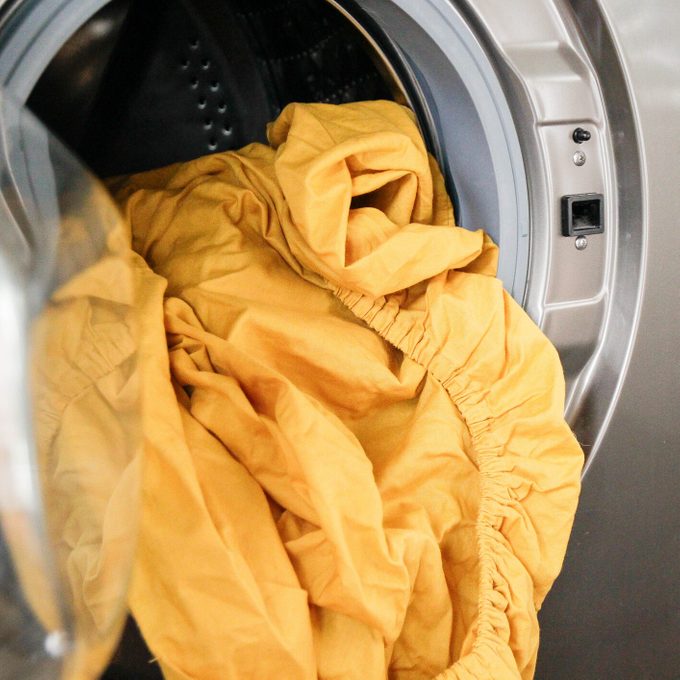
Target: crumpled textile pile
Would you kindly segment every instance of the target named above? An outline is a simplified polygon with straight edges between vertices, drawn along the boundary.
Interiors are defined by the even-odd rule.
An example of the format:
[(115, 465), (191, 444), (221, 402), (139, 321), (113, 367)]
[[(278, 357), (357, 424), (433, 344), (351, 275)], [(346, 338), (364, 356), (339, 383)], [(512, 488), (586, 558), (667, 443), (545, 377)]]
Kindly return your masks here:
[(410, 111), (383, 101), (342, 105), (292, 104), (268, 128), (268, 142), (113, 181), (110, 186), (130, 226), (142, 311), (145, 456), (142, 526), (129, 605), (168, 680), (266, 679), (306, 680), (527, 679), (533, 676), (539, 638), (537, 610), (561, 567), (577, 501), (583, 454), (563, 418), (564, 377), (554, 348), (494, 278), (498, 250), (484, 234), (458, 228), (437, 166), (427, 153)]

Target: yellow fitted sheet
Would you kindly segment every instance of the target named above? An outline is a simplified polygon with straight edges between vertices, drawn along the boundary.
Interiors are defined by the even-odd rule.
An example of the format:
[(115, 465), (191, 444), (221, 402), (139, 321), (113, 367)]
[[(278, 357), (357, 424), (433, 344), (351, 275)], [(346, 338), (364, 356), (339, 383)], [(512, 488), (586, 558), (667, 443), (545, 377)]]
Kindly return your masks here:
[(129, 223), (133, 248), (149, 265), (136, 261), (142, 313), (145, 459), (142, 527), (129, 605), (167, 679), (412, 680), (430, 678), (532, 678), (539, 638), (536, 612), (561, 567), (577, 501), (583, 454), (563, 418), (564, 379), (555, 349), (494, 278), (497, 250), (485, 234), (457, 228), (439, 170), (427, 153), (410, 111), (384, 101), (342, 105), (292, 104), (268, 127), (269, 146), (255, 144), (112, 182), (111, 187)]

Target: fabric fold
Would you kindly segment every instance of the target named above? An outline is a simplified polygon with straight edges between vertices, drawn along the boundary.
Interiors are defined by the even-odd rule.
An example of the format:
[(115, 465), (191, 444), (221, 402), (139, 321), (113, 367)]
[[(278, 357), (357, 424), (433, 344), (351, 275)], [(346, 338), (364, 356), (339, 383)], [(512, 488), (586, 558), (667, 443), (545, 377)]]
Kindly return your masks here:
[(494, 276), (498, 253), (488, 236), (457, 227), (440, 172), (426, 150), (411, 112), (391, 102), (364, 102), (346, 105), (292, 104), (268, 127), (270, 146), (256, 145), (114, 182), (115, 193), (130, 224), (132, 244), (167, 284), (162, 321), (168, 344), (168, 370), (160, 353), (146, 369), (149, 389), (147, 507), (131, 607), (168, 677), (210, 679), (264, 677), (420, 680), (532, 678), (538, 646), (537, 610), (559, 571), (578, 498), (582, 452), (564, 420), (564, 381), (556, 351)]

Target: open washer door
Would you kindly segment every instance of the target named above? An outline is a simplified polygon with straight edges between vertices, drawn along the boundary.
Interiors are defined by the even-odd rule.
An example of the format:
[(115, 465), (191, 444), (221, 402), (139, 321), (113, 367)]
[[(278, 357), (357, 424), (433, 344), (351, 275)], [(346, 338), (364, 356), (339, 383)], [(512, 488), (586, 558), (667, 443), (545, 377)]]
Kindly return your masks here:
[(97, 677), (115, 647), (125, 612), (127, 586), (135, 547), (139, 483), (139, 417), (136, 332), (133, 275), (120, 219), (103, 188), (33, 116), (0, 92), (0, 325), (3, 341), (0, 377), (4, 393), (0, 406), (0, 673), (5, 678)]

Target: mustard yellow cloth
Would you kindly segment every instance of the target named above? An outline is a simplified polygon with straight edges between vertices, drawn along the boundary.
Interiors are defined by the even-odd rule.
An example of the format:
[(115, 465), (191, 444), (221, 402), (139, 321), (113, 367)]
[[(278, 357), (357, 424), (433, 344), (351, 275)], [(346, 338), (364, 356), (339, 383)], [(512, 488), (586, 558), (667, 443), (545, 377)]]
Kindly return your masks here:
[(269, 146), (256, 144), (113, 182), (111, 187), (130, 225), (133, 248), (150, 266), (136, 262), (141, 285), (146, 453), (142, 528), (129, 604), (168, 680), (286, 679), (377, 680), (532, 678), (539, 638), (536, 612), (560, 568), (577, 501), (582, 453), (563, 418), (564, 383), (556, 351), (494, 277), (497, 249), (483, 233), (457, 228), (440, 173), (427, 153), (410, 112), (392, 102), (371, 102), (343, 105), (293, 104), (268, 128)]

